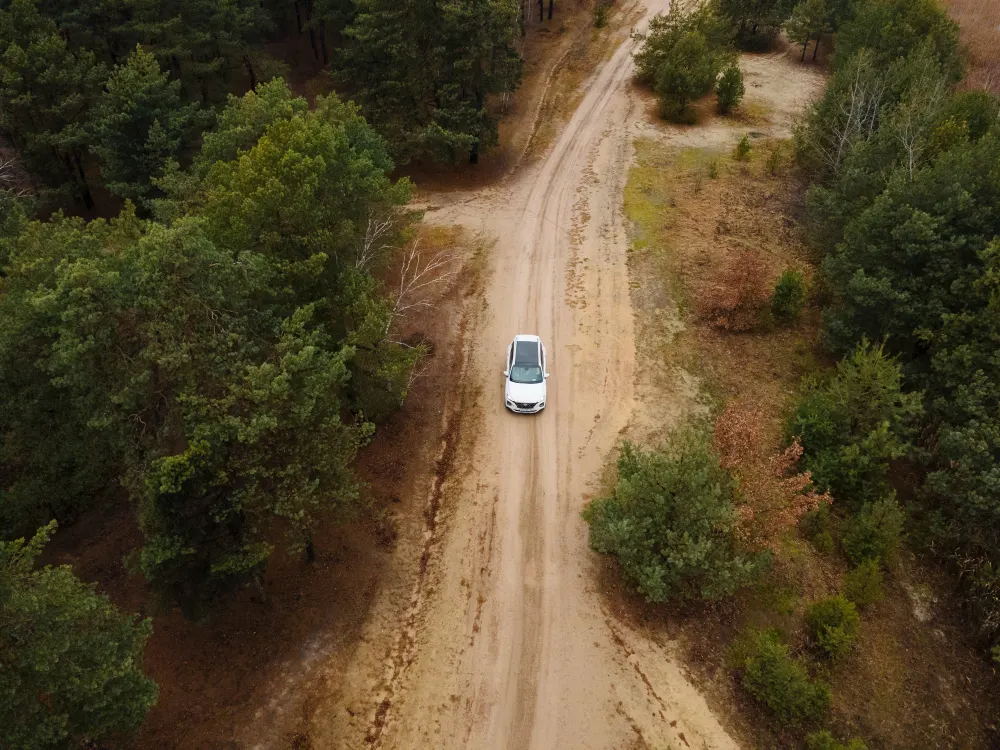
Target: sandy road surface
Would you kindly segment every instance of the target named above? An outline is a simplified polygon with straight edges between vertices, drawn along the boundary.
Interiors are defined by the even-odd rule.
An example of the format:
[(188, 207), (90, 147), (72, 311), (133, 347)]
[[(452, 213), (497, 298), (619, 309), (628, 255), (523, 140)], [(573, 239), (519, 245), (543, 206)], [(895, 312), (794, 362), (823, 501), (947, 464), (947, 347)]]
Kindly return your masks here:
[[(583, 101), (546, 157), (499, 187), (475, 193), (434, 197), (427, 220), (462, 224), (496, 241), (487, 271), (486, 312), (468, 334), (461, 436), (458, 446), (444, 445), (440, 462), (451, 474), (443, 489), (433, 484), (424, 566), (370, 699), (364, 745), (404, 750), (459, 748), (518, 750), (529, 748), (736, 748), (678, 668), (668, 644), (659, 644), (619, 623), (603, 610), (580, 512), (618, 436), (632, 416), (635, 342), (626, 258), (628, 242), (621, 209), (635, 104), (630, 93), (633, 43), (629, 39), (587, 84)], [(502, 405), (502, 375), (507, 342), (516, 332), (539, 333), (548, 346), (550, 371), (548, 407), (540, 416), (509, 415)], [(317, 723), (316, 746), (358, 746), (358, 738), (337, 717)], [(665, 10), (668, 0), (647, 0), (649, 13)], [(443, 491), (446, 511), (438, 511), (437, 498)]]

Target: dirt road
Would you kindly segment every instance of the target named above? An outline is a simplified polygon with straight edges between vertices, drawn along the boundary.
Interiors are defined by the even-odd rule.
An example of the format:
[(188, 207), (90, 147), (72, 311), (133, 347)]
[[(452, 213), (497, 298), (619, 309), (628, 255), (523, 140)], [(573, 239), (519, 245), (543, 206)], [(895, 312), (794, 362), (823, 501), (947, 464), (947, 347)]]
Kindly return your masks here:
[[(667, 644), (659, 644), (617, 622), (604, 610), (580, 513), (620, 433), (632, 416), (635, 342), (626, 260), (628, 241), (621, 210), (635, 105), (631, 92), (633, 42), (628, 39), (588, 82), (583, 102), (546, 156), (496, 189), (475, 193), (434, 197), (426, 220), (466, 226), (496, 241), (487, 269), (486, 312), (466, 337), (468, 346), (460, 441), (441, 450), (451, 476), (443, 488), (433, 485), (424, 567), (371, 699), (365, 740), (369, 746), (401, 749), (476, 748), (502, 749), (667, 747), (735, 748), (680, 670)], [(540, 334), (547, 345), (551, 375), (547, 410), (536, 417), (507, 414), (501, 399), (506, 344), (518, 332)], [(326, 717), (314, 733), (315, 746), (355, 746), (342, 723)], [(666, 0), (649, 0), (649, 13), (665, 10)]]

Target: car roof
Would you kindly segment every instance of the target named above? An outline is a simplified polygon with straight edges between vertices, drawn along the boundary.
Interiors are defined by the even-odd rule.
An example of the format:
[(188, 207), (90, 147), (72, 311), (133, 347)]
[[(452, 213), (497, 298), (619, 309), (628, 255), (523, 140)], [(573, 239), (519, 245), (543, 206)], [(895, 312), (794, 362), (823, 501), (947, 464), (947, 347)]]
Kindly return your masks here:
[(540, 341), (540, 337), (536, 335), (524, 334), (519, 334), (514, 337), (514, 341), (531, 341), (536, 342)]

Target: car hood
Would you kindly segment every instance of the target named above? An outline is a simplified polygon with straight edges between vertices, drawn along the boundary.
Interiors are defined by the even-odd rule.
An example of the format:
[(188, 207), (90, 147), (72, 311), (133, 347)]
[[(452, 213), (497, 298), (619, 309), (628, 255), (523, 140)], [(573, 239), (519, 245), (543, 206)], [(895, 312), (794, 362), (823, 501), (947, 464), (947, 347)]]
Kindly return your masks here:
[(506, 397), (512, 401), (524, 403), (536, 403), (544, 400), (546, 392), (545, 383), (532, 384), (518, 383), (508, 380), (506, 387)]

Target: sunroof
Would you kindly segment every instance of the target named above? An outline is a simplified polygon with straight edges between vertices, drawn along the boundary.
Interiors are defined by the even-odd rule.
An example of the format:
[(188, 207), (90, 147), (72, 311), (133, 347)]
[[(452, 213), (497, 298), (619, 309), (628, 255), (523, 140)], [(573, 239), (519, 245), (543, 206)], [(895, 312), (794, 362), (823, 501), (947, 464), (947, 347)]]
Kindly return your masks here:
[(539, 365), (538, 346), (537, 342), (527, 341), (520, 341), (516, 343), (515, 360), (515, 364), (520, 365)]

